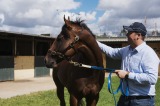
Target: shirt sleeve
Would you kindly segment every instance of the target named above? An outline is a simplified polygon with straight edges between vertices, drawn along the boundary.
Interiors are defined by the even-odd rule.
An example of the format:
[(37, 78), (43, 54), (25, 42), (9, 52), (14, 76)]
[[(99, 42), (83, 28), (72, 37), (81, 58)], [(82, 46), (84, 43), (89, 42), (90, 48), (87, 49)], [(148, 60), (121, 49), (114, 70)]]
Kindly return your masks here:
[(122, 55), (121, 50), (122, 52), (121, 48), (113, 48), (104, 44), (99, 42), (98, 40), (97, 42), (101, 50), (108, 56), (114, 59), (121, 59), (122, 57)]
[(134, 72), (129, 73), (129, 77), (127, 78), (132, 79), (136, 82), (134, 83), (142, 84), (146, 84), (155, 85), (156, 81), (157, 83), (158, 76), (159, 60), (159, 59), (155, 52), (151, 51), (150, 51), (146, 53), (145, 54), (143, 57), (142, 62), (142, 66), (143, 72), (141, 73), (132, 73)]

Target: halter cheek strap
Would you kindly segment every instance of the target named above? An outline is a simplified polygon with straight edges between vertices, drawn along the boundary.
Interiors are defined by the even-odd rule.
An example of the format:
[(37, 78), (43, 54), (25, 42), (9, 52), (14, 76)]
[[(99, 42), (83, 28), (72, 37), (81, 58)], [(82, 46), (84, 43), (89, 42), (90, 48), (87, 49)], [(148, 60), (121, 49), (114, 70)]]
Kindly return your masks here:
[(77, 53), (77, 52), (74, 46), (75, 46), (75, 44), (79, 41), (79, 37), (80, 36), (76, 35), (73, 42), (66, 48), (63, 52), (53, 51), (49, 49), (48, 52), (51, 56), (56, 56), (61, 59), (65, 60), (69, 60), (71, 57), (68, 56), (64, 54), (66, 53), (66, 52), (72, 48), (76, 53)]
[(79, 40), (79, 36), (77, 35), (76, 35), (74, 41), (61, 53), (65, 54), (69, 49), (73, 48), (75, 52), (77, 52), (74, 46)]

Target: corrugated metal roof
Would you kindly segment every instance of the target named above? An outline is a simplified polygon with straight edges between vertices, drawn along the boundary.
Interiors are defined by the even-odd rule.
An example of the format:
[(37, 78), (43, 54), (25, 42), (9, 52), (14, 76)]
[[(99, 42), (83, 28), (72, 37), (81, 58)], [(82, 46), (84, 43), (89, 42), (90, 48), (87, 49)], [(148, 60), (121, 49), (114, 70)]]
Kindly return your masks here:
[(0, 30), (0, 33), (12, 34), (10, 35), (11, 37), (13, 33), (14, 35), (23, 36), (29, 36), (34, 37), (45, 38), (49, 38), (54, 39), (54, 37), (41, 35), (35, 34), (24, 33), (16, 32), (8, 31)]
[[(96, 38), (98, 41), (105, 42), (126, 42), (127, 41), (127, 37), (98, 37)], [(145, 39), (145, 41), (160, 41), (160, 36), (147, 36)]]
[[(35, 34), (24, 33), (16, 32), (8, 31), (0, 30), (0, 33), (12, 34), (10, 35), (11, 37), (13, 33), (14, 35), (23, 36), (29, 36), (33, 37), (46, 38), (54, 39), (56, 37), (48, 36), (41, 35)], [(97, 40), (103, 42), (127, 42), (127, 37), (123, 36), (125, 37), (101, 37), (97, 36), (96, 39)], [(160, 36), (147, 36), (145, 39), (145, 41), (160, 41)]]
[(107, 42), (126, 42), (127, 41), (127, 37), (98, 37), (96, 38), (98, 41)]

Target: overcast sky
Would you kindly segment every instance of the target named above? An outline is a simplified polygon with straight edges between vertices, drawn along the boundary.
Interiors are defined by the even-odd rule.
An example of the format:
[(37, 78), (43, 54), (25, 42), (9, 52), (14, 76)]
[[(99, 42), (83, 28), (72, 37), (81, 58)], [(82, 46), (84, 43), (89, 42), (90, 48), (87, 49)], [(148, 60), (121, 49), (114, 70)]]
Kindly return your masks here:
[(38, 34), (48, 34), (48, 33), (55, 37), (56, 37), (59, 32), (60, 32), (61, 28), (64, 23), (63, 18), (64, 14), (66, 16), (70, 16), (71, 21), (77, 19), (75, 18), (80, 18), (85, 21), (85, 22), (92, 31), (94, 33), (103, 33), (120, 32), (121, 29), (122, 31), (122, 26), (125, 25), (129, 25), (134, 22), (136, 21), (144, 23), (145, 21), (145, 16), (146, 18), (146, 26), (149, 31), (155, 29), (160, 30), (160, 0), (0, 0), (0, 30), (19, 32), (25, 33)]

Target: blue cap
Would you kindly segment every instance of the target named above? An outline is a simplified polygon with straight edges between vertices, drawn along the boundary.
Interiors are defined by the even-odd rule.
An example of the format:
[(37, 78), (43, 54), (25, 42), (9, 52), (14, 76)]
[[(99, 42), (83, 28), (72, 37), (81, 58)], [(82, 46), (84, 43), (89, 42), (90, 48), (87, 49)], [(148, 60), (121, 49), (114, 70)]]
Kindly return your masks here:
[(129, 26), (123, 26), (123, 28), (129, 32), (136, 32), (140, 33), (144, 36), (145, 36), (147, 32), (146, 28), (143, 24), (138, 22), (135, 22)]

